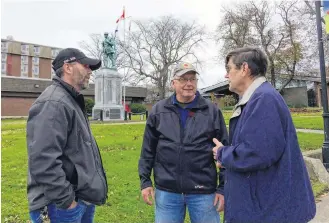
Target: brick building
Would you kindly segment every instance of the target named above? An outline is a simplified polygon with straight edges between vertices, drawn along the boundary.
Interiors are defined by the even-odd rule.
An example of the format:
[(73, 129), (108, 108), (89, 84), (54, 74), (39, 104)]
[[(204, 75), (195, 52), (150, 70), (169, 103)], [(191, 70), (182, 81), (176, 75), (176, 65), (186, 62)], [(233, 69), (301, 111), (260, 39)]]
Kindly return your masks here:
[[(1, 39), (1, 116), (27, 116), (29, 108), (35, 100), (45, 88), (51, 84), (51, 80), (54, 74), (51, 63), (57, 55), (61, 49), (56, 47), (45, 46), (6, 39)], [(139, 103), (143, 102), (147, 94), (147, 89), (142, 87), (126, 87), (126, 100), (127, 104), (134, 103)], [(90, 88), (82, 92), (86, 97), (94, 99), (94, 84), (90, 84)]]
[(57, 55), (61, 49), (56, 47), (45, 46), (17, 41), (8, 39), (1, 39), (1, 72), (2, 76), (26, 77), (33, 78), (50, 79), (54, 73), (51, 64), (53, 60)]

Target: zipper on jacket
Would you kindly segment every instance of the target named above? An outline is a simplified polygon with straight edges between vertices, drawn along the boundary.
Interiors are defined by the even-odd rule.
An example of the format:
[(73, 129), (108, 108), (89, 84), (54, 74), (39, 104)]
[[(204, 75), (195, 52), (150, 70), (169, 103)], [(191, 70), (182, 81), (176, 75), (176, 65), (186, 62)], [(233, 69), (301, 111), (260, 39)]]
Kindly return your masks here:
[[(193, 119), (189, 122), (191, 122), (192, 125), (195, 121), (195, 118), (196, 112), (191, 119)], [(189, 125), (187, 125), (189, 117), (186, 122), (186, 127), (185, 129), (190, 129), (188, 128), (187, 127)], [(188, 134), (188, 139), (192, 138), (191, 137), (191, 131), (189, 135)], [(191, 128), (191, 130), (192, 130), (192, 129)]]
[[(184, 128), (180, 123), (181, 135), (181, 141), (180, 152), (183, 149), (184, 145), (183, 140), (184, 142), (185, 134), (185, 130), (188, 129), (188, 125), (189, 123), (194, 121), (195, 119), (194, 115), (191, 121), (191, 117), (188, 116), (186, 120), (186, 122)], [(184, 194), (183, 187), (183, 171), (184, 170), (180, 169), (184, 167), (184, 165), (181, 165), (181, 162), (180, 157), (179, 155), (180, 173), (181, 171), (180, 180), (180, 187), (183, 194)], [(190, 136), (191, 135), (188, 135), (188, 140)]]
[(180, 141), (179, 158), (179, 167), (180, 175), (179, 184), (180, 190), (183, 194), (183, 169), (184, 165), (181, 165), (181, 153), (184, 146), (184, 141), (185, 133), (185, 129), (187, 129), (188, 123), (191, 121), (188, 121), (192, 118), (188, 117), (187, 116), (186, 122), (184, 128), (181, 124), (181, 118), (179, 114), (180, 113), (175, 113), (177, 114), (179, 118), (180, 132)]
[(175, 112), (179, 119), (180, 133), (180, 143), (178, 155), (179, 161), (178, 165), (179, 173), (179, 181), (178, 185), (179, 189), (178, 187), (179, 192), (182, 192), (182, 171), (181, 167), (182, 169), (181, 160), (181, 152), (183, 145), (184, 129), (181, 124), (181, 119), (180, 115), (176, 110)]
[[(98, 154), (98, 159), (96, 163), (96, 170), (99, 175), (100, 176), (103, 183), (104, 189), (106, 188), (105, 192), (105, 196), (106, 198), (102, 199), (102, 204), (106, 200), (107, 196), (108, 189), (106, 176), (103, 167), (102, 160), (100, 152), (98, 146), (96, 147), (98, 148), (94, 148), (93, 143), (92, 141), (94, 140), (96, 144), (96, 140), (93, 137), (91, 131), (89, 122), (88, 118), (84, 115), (88, 128), (89, 136), (90, 136), (92, 149), (95, 155), (97, 154)], [(102, 169), (103, 174), (99, 173), (99, 172), (99, 165)], [(95, 159), (97, 159), (96, 156), (95, 157)], [(101, 176), (102, 174), (103, 176), (103, 177)]]

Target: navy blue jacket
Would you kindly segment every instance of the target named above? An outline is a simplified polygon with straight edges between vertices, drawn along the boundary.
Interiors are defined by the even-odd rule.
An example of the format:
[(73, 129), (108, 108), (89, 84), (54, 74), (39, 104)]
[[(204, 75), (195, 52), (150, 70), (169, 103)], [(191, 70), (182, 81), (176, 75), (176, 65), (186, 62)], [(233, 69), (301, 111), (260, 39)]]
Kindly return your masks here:
[(213, 157), (212, 150), (214, 146), (212, 139), (215, 137), (219, 139), (226, 145), (228, 144), (227, 132), (224, 120), (222, 114), (214, 104), (200, 96), (198, 97), (196, 102), (192, 103), (184, 128), (181, 123), (181, 119), (179, 107), (174, 102), (173, 97), (162, 100), (153, 106), (146, 124), (144, 136), (139, 163), (139, 174), (141, 182), (141, 189), (152, 186), (152, 182), (150, 178), (152, 169), (154, 177), (155, 187), (161, 190), (178, 193), (197, 194), (204, 194), (216, 192), (223, 193), (223, 179), (224, 171), (220, 171), (220, 177), (218, 177), (217, 171)]
[(282, 97), (268, 82), (264, 82), (254, 91), (247, 103), (241, 106), (242, 112), (236, 111), (229, 123), (230, 128), (229, 140), (230, 146), (224, 146), (218, 153), (218, 159), (226, 169), (225, 174), (225, 223), (305, 223), (312, 219), (315, 215), (316, 210), (314, 198), (308, 174), (298, 142), (295, 128), (288, 108)]

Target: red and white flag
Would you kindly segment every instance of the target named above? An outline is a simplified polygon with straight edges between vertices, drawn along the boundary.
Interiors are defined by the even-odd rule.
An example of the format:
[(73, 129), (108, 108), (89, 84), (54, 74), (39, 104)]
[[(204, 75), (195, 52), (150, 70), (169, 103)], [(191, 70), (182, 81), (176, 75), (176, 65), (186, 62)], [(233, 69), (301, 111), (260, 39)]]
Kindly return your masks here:
[(123, 8), (123, 12), (121, 16), (117, 19), (116, 23), (117, 23), (121, 20), (125, 19), (125, 8)]

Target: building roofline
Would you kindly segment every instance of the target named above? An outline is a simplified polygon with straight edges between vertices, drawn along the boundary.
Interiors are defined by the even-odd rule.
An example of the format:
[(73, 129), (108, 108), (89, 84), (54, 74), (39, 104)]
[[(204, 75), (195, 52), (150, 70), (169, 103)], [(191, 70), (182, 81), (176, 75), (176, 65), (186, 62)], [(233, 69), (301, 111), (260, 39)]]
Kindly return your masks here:
[(25, 42), (21, 41), (7, 39), (5, 38), (1, 38), (1, 42), (14, 42), (24, 44), (32, 45), (42, 47), (47, 47), (57, 49), (64, 49), (64, 48), (52, 46), (38, 44)]
[(202, 91), (203, 92), (204, 92), (212, 90), (216, 88), (222, 87), (229, 84), (229, 81), (227, 80), (223, 80), (225, 81), (222, 81), (218, 83), (211, 85), (207, 87), (199, 89)]
[(20, 79), (33, 80), (48, 81), (52, 81), (52, 79), (40, 78), (26, 77), (9, 76), (3, 76), (5, 75), (1, 76), (1, 78), (5, 78)]

